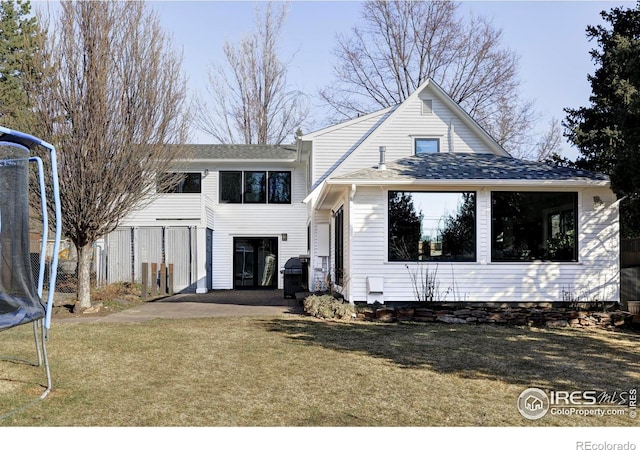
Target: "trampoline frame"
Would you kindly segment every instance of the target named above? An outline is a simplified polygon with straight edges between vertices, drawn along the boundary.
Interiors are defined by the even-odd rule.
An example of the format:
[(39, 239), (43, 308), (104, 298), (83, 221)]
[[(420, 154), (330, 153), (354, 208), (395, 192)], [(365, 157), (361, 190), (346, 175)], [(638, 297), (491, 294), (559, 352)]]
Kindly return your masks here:
[[(0, 416), (0, 420), (24, 410), (47, 397), (53, 386), (47, 350), (52, 309), (54, 301), (55, 287), (62, 227), (59, 186), (56, 152), (54, 146), (31, 135), (0, 126), (0, 143), (4, 142), (20, 145), (30, 152), (39, 145), (49, 151), (49, 155), (51, 167), (51, 179), (55, 217), (53, 254), (49, 272), (49, 281), (44, 318), (32, 321), (37, 358), (37, 362), (33, 362), (20, 358), (8, 356), (0, 356), (0, 360), (5, 360), (26, 363), (38, 367), (44, 366), (46, 378), (46, 389), (39, 397), (24, 405)], [(43, 300), (44, 281), (46, 273), (45, 263), (49, 224), (48, 219), (44, 164), (41, 158), (36, 156), (30, 156), (27, 161), (37, 164), (43, 223), (43, 228), (37, 289), (38, 297)]]

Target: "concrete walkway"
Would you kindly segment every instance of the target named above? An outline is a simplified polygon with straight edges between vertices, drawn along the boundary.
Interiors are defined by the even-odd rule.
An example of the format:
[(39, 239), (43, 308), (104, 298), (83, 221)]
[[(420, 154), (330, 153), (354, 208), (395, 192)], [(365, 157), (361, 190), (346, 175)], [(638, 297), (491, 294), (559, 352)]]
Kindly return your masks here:
[(225, 290), (221, 291), (214, 291), (204, 294), (179, 294), (149, 302), (106, 316), (85, 317), (63, 319), (59, 319), (60, 322), (94, 322), (107, 323), (130, 322), (137, 323), (159, 318), (176, 319), (218, 317), (245, 316), (253, 316), (294, 315), (303, 314), (303, 309), (300, 302), (294, 299), (284, 299), (282, 290), (268, 290), (248, 291)]

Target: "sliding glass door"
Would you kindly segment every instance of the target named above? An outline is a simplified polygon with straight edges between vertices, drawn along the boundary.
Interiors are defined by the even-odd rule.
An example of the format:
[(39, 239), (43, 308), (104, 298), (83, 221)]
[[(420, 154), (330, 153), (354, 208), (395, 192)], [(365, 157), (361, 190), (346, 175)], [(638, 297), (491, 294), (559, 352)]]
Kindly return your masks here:
[(234, 274), (234, 289), (260, 289), (277, 288), (277, 238), (259, 238), (234, 238), (234, 258), (233, 262)]

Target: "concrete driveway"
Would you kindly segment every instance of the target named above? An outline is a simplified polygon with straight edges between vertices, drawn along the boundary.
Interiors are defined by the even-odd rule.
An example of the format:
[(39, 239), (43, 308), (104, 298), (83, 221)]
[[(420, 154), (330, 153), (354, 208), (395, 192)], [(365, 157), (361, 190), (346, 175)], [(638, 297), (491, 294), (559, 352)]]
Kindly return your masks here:
[(176, 319), (218, 317), (247, 316), (299, 315), (304, 313), (300, 300), (290, 299), (284, 299), (282, 290), (249, 290), (245, 291), (231, 290), (218, 290), (203, 294), (180, 294), (148, 302), (107, 316), (90, 318), (86, 317), (75, 319), (63, 319), (67, 321), (88, 321), (105, 323), (128, 322), (142, 322), (159, 318)]

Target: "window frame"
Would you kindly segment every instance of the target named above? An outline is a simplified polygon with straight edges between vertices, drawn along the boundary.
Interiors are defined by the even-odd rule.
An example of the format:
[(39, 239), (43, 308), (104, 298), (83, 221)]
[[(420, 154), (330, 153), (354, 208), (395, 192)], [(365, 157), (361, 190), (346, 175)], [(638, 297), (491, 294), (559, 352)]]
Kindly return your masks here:
[[(224, 204), (243, 204), (243, 172), (236, 170), (232, 170), (230, 171), (219, 171), (219, 178), (218, 182), (219, 194), (219, 203)], [(223, 180), (223, 176), (230, 174), (235, 174), (240, 176), (238, 183), (239, 192), (238, 201), (232, 201), (223, 199), (223, 191), (222, 186)]]
[[(165, 194), (202, 194), (202, 181), (203, 177), (201, 172), (197, 172), (175, 172), (167, 173), (168, 177), (182, 176), (181, 180), (177, 184), (171, 188), (165, 190), (161, 190), (160, 193)], [(197, 176), (198, 180), (197, 185), (198, 190), (190, 191), (192, 190), (186, 191), (184, 189), (186, 184), (186, 179), (193, 176)]]
[[(556, 191), (514, 190), (497, 190), (490, 192), (490, 209), (489, 216), (490, 224), (489, 247), (490, 262), (499, 264), (520, 263), (526, 264), (537, 263), (572, 264), (580, 263), (580, 226), (579, 222), (580, 210), (580, 193), (577, 191), (566, 191), (560, 190)], [(573, 254), (571, 258), (535, 258), (497, 257), (495, 244), (496, 238), (496, 221), (494, 218), (494, 194), (508, 194), (510, 193), (537, 195), (544, 194), (567, 195), (572, 195), (573, 221)], [(539, 210), (542, 215), (540, 219), (541, 228), (539, 238), (546, 243), (550, 238), (551, 219), (553, 215), (560, 215), (560, 221), (564, 213), (571, 210), (562, 207), (563, 205), (545, 207)], [(548, 248), (540, 247), (547, 251)], [(568, 234), (565, 230), (564, 235)]]
[[(220, 204), (267, 204), (280, 205), (292, 203), (293, 189), (292, 185), (293, 175), (292, 170), (220, 170), (218, 173), (218, 200)], [(271, 194), (270, 191), (270, 182), (272, 174), (286, 174), (288, 178), (288, 189), (286, 201), (270, 201)], [(239, 192), (239, 201), (230, 201), (223, 198), (223, 190), (222, 188), (223, 180), (227, 174), (233, 174), (240, 175), (237, 188)], [(248, 200), (246, 196), (252, 194), (247, 191), (247, 174), (257, 174), (263, 174), (263, 180), (260, 184), (262, 194), (257, 200)]]
[[(267, 204), (267, 170), (247, 170), (243, 172), (243, 194), (243, 204)], [(256, 200), (247, 200), (247, 195), (255, 195), (255, 192), (247, 192), (247, 180), (248, 182), (247, 174), (262, 174), (262, 180), (260, 184), (260, 191)]]
[[(478, 215), (478, 190), (460, 190), (450, 191), (440, 190), (436, 191), (432, 190), (387, 190), (387, 196), (386, 213), (387, 217), (386, 238), (386, 261), (389, 263), (400, 263), (404, 264), (411, 263), (448, 263), (465, 264), (477, 263), (479, 254), (478, 245), (479, 218)], [(420, 259), (420, 253), (417, 259), (391, 259), (391, 252), (390, 248), (391, 240), (391, 223), (390, 204), (391, 196), (397, 193), (440, 194), (473, 194), (473, 234), (471, 238), (471, 246), (473, 249), (473, 255), (467, 258), (461, 257), (455, 258), (449, 257), (441, 258), (433, 257)]]
[[(292, 185), (291, 187), (292, 179), (292, 172), (284, 170), (277, 170), (273, 171), (267, 171), (267, 204), (291, 204), (292, 200)], [(286, 201), (272, 201), (271, 186), (271, 180), (272, 174), (288, 174), (288, 195)]]
[[(414, 137), (414, 155), (417, 156), (440, 153), (440, 137)], [(431, 151), (427, 152), (418, 152), (418, 142), (436, 142), (436, 151), (434, 152)]]
[(344, 281), (344, 206), (340, 206), (334, 214), (334, 273), (336, 286), (342, 286)]

